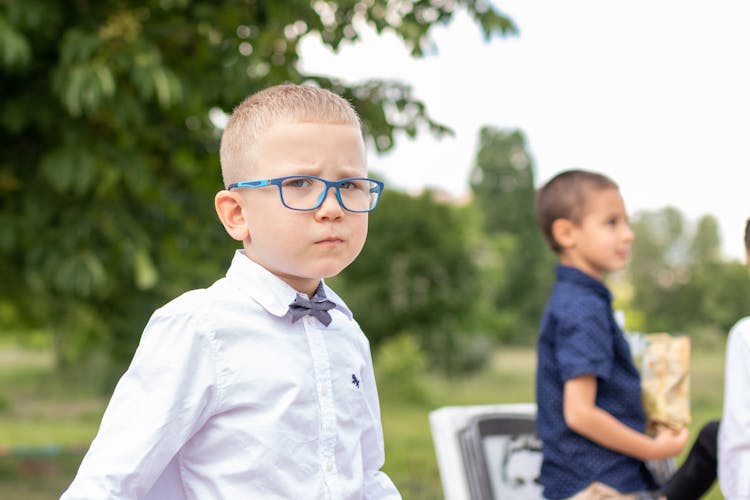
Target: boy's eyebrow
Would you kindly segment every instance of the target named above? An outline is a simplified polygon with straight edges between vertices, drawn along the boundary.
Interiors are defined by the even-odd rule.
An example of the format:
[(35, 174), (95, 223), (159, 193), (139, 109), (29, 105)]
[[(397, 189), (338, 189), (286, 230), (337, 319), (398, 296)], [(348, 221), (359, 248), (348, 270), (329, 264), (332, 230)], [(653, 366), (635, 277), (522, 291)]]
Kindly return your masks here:
[[(340, 178), (355, 177), (362, 177), (367, 175), (367, 167), (365, 166), (360, 167), (346, 166), (335, 168), (337, 175), (335, 176)], [(319, 176), (322, 169), (321, 167), (313, 167), (308, 165), (306, 166), (292, 167), (287, 175)]]

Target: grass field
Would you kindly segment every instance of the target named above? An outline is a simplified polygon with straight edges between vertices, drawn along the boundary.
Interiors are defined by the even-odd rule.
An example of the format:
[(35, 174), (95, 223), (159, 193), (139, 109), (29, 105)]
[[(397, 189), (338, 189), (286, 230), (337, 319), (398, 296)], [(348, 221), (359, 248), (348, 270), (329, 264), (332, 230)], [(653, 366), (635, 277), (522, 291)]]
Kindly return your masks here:
[[(95, 433), (107, 399), (104, 378), (94, 375), (105, 371), (107, 366), (101, 362), (62, 377), (55, 374), (50, 353), (24, 350), (12, 345), (0, 345), (0, 500), (32, 500), (57, 498), (73, 477), (85, 448)], [(387, 455), (385, 470), (393, 479), (406, 500), (430, 500), (443, 498), (428, 419), (428, 412), (442, 406), (453, 405), (528, 402), (533, 401), (534, 351), (530, 348), (503, 348), (496, 351), (488, 368), (472, 377), (450, 378), (429, 374), (419, 374), (420, 397), (412, 397), (405, 401), (403, 395), (381, 384), (382, 413)], [(691, 430), (693, 437), (703, 423), (720, 415), (723, 383), (723, 347), (694, 349), (691, 380), (693, 421)], [(717, 486), (705, 498), (713, 500), (722, 498)]]

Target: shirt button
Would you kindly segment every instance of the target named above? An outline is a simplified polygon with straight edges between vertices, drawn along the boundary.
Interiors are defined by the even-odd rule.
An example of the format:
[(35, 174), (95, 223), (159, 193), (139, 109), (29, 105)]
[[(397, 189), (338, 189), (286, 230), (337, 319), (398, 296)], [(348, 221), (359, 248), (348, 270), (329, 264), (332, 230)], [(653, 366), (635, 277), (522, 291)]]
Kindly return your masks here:
[(329, 462), (326, 462), (326, 466), (325, 467), (327, 472), (332, 472), (333, 470), (333, 464), (331, 461), (327, 461)]
[(328, 391), (326, 387), (322, 387), (320, 392), (323, 397), (326, 397), (328, 395)]

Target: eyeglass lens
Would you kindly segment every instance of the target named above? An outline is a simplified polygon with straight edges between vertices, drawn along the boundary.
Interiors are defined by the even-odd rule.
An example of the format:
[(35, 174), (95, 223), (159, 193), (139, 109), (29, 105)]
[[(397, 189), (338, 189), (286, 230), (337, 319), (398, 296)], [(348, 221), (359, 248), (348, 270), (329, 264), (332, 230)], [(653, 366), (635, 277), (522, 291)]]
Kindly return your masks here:
[[(308, 177), (296, 177), (285, 179), (280, 185), (282, 200), (290, 209), (309, 210), (318, 207), (322, 202), (327, 193), (326, 184), (322, 180)], [(353, 211), (370, 211), (377, 203), (379, 192), (378, 185), (368, 179), (350, 179), (338, 185), (338, 194), (345, 209)]]

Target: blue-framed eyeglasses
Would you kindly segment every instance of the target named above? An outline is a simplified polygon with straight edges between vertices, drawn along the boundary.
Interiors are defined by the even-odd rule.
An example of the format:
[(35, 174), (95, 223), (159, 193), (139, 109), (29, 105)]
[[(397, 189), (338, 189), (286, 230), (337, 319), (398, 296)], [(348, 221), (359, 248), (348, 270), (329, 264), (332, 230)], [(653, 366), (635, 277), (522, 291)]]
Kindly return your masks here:
[(282, 204), (289, 209), (301, 211), (310, 211), (319, 208), (325, 199), (329, 189), (334, 188), (338, 202), (345, 210), (358, 213), (372, 211), (377, 206), (384, 184), (380, 181), (368, 178), (347, 178), (335, 181), (330, 181), (314, 176), (287, 176), (272, 179), (248, 181), (233, 183), (226, 187), (230, 190), (240, 188), (259, 188), (273, 185), (277, 186)]

